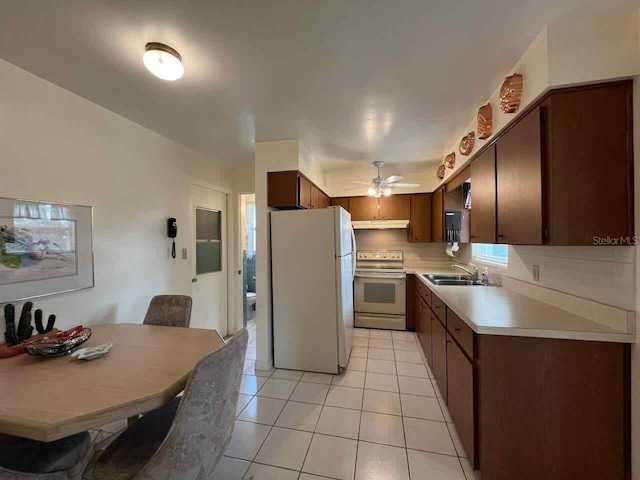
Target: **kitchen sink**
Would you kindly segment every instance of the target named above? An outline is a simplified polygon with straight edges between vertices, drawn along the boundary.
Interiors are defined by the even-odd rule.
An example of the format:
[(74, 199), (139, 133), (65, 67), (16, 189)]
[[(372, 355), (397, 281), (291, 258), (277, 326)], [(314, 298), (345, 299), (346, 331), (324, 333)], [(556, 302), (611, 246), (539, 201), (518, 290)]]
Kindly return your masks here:
[(455, 274), (429, 274), (424, 276), (432, 282), (436, 280), (471, 280), (471, 275)]
[(447, 286), (467, 286), (480, 285), (480, 283), (473, 282), (471, 279), (434, 279), (436, 280), (429, 280), (436, 285)]
[(432, 283), (436, 285), (445, 286), (467, 286), (480, 285), (479, 281), (475, 283), (470, 275), (446, 274), (429, 274), (424, 276)]

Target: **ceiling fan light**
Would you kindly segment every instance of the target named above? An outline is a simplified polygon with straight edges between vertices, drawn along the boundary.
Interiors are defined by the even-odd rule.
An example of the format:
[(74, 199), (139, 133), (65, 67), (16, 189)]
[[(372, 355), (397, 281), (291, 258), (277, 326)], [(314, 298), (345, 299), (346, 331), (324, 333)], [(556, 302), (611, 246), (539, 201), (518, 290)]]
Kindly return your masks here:
[(176, 81), (184, 75), (184, 68), (181, 55), (174, 49), (166, 45), (155, 42), (146, 43), (145, 52), (143, 56), (143, 62), (149, 71), (158, 78), (169, 81)]
[(374, 197), (376, 196), (376, 189), (372, 187), (371, 186), (368, 190), (368, 195)]
[(390, 196), (392, 192), (391, 188), (385, 188), (384, 191), (384, 195), (386, 196)]

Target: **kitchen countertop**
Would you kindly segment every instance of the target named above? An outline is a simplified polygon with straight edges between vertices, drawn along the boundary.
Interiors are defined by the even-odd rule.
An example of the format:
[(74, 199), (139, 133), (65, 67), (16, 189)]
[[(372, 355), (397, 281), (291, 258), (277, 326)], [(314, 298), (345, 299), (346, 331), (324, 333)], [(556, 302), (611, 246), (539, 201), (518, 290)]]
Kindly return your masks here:
[(412, 273), (430, 289), (474, 331), (478, 334), (601, 341), (623, 343), (635, 343), (635, 335), (609, 327), (559, 308), (533, 299), (524, 295), (502, 287), (487, 286), (437, 286), (426, 279), (424, 275), (437, 273), (464, 274), (464, 272), (448, 267), (425, 268), (407, 268), (407, 273)]

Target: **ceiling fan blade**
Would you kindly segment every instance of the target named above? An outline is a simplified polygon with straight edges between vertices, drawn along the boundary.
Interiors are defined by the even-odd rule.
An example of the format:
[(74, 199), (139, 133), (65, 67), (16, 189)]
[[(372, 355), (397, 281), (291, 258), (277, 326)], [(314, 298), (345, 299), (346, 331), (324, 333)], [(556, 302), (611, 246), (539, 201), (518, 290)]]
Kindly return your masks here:
[(393, 188), (416, 188), (420, 187), (420, 184), (412, 183), (393, 183), (386, 186)]
[(385, 184), (389, 184), (397, 182), (402, 180), (403, 178), (402, 176), (394, 175), (393, 175), (389, 177), (383, 180), (383, 181)]
[(351, 183), (363, 185), (371, 186), (371, 182), (366, 182), (351, 180), (348, 181)]
[(355, 187), (346, 189), (344, 190), (347, 191), (362, 190), (366, 188), (367, 187)]

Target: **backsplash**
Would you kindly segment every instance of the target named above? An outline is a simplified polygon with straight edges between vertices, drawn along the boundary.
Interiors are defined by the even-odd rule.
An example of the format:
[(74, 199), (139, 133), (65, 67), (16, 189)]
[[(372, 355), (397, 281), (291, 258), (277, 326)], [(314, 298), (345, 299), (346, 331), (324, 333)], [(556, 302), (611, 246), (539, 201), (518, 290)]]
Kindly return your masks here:
[[(554, 290), (627, 310), (635, 310), (635, 247), (596, 247), (509, 246), (509, 256), (508, 267), (502, 268), (488, 265), (491, 273), (523, 281), (533, 285)], [(462, 245), (459, 254), (462, 262), (466, 263), (471, 260), (471, 245)], [(539, 281), (533, 280), (533, 265), (539, 265)], [(479, 266), (484, 264), (478, 261), (473, 261)]]
[(404, 261), (447, 260), (448, 258), (445, 253), (445, 245), (440, 243), (409, 243), (407, 240), (407, 231), (402, 229), (390, 229), (386, 230), (356, 230), (356, 234), (357, 248), (361, 250), (372, 250), (376, 249), (389, 250), (402, 250), (404, 254)]

